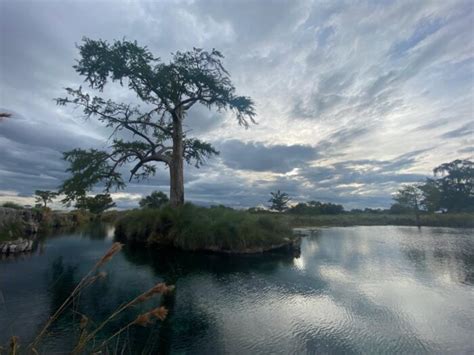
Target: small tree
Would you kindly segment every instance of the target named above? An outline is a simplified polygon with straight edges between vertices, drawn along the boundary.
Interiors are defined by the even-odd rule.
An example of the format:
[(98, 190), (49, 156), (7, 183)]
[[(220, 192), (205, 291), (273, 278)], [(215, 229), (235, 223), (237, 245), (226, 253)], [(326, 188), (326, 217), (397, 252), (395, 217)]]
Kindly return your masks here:
[(42, 205), (45, 209), (46, 208), (48, 203), (52, 203), (54, 198), (57, 197), (58, 193), (52, 191), (42, 190), (36, 190), (35, 193), (35, 197), (36, 201), (35, 202)]
[(145, 197), (139, 201), (139, 203), (140, 207), (145, 208), (159, 208), (168, 203), (170, 201), (169, 200), (168, 196), (164, 193), (160, 191), (155, 191), (150, 194), (150, 195)]
[(275, 211), (282, 212), (288, 209), (288, 204), (290, 200), (288, 194), (280, 192), (280, 190), (279, 190), (275, 193), (271, 192), (271, 197), (268, 202), (272, 202), (271, 203), (270, 209)]
[(417, 226), (420, 226), (420, 221), (419, 217), (420, 211), (420, 203), (424, 194), (422, 192), (417, 185), (406, 185), (399, 189), (393, 198), (397, 203), (400, 207), (409, 209), (415, 213), (416, 222)]
[(98, 194), (92, 197), (90, 196), (83, 196), (80, 198), (78, 198), (75, 207), (79, 209), (85, 209), (89, 210), (93, 214), (101, 215), (106, 210), (116, 206), (109, 194)]

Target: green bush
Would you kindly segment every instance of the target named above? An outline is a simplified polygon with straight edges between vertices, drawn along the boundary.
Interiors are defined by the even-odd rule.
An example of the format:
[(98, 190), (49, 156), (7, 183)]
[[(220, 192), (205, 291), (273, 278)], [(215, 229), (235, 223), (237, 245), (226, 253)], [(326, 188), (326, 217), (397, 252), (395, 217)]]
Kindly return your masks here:
[(0, 228), (0, 242), (12, 240), (19, 238), (24, 236), (24, 228), (21, 222), (11, 222), (4, 225)]
[(248, 249), (268, 247), (283, 243), (293, 236), (291, 229), (276, 216), (260, 216), (243, 211), (239, 211), (221, 207), (205, 208), (188, 204), (176, 209), (166, 206), (161, 209), (147, 209), (130, 211), (116, 223), (116, 236), (123, 241), (153, 244), (153, 243), (171, 245), (188, 250), (196, 250), (201, 249), (242, 251)]

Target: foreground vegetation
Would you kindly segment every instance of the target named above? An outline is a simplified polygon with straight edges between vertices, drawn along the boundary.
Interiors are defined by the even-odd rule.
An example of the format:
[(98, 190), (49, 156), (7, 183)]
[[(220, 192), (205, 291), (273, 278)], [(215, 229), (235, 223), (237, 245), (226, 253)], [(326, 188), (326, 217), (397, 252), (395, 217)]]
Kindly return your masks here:
[[(31, 354), (48, 353), (42, 349), (49, 338), (54, 336), (54, 332), (51, 332), (51, 328), (62, 319), (71, 318), (72, 322), (63, 330), (70, 333), (72, 348), (68, 353), (75, 354), (112, 354), (125, 353), (126, 349), (130, 350), (127, 338), (120, 339), (121, 335), (128, 332), (135, 327), (146, 327), (158, 321), (164, 321), (168, 314), (168, 310), (164, 305), (163, 297), (160, 305), (156, 306), (156, 298), (173, 292), (174, 286), (163, 283), (158, 283), (146, 291), (120, 306), (101, 320), (94, 320), (83, 312), (80, 300), (85, 291), (107, 277), (107, 272), (103, 269), (122, 248), (122, 244), (114, 243), (110, 248), (95, 264), (92, 268), (75, 286), (35, 335), (29, 344), (23, 342), (16, 336), (12, 336), (8, 345), (0, 347), (0, 354), (7, 353), (12, 355), (19, 354)], [(134, 318), (123, 323), (123, 316), (127, 313)], [(104, 334), (104, 330), (112, 327), (112, 331)], [(155, 299), (154, 305), (145, 305)]]
[(295, 238), (289, 225), (275, 215), (258, 215), (223, 207), (203, 208), (188, 203), (179, 208), (173, 208), (168, 205), (159, 209), (146, 209), (130, 211), (116, 223), (116, 235), (118, 239), (125, 242), (151, 245), (155, 244), (175, 247), (187, 250), (202, 250), (243, 253), (263, 251), (290, 244)]

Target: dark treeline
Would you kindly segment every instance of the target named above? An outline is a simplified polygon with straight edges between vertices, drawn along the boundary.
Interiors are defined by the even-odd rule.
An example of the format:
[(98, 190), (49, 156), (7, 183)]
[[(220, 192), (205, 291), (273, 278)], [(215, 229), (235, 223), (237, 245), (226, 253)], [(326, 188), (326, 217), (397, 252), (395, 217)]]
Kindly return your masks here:
[(310, 201), (307, 203), (299, 203), (288, 210), (289, 213), (298, 214), (316, 215), (320, 214), (324, 214), (331, 215), (340, 214), (344, 212), (344, 208), (342, 205), (330, 203), (326, 203), (318, 201)]
[(434, 169), (432, 178), (428, 178), (422, 183), (402, 186), (394, 197), (395, 202), (389, 210), (393, 213), (402, 213), (423, 211), (428, 212), (474, 212), (474, 162), (467, 160), (462, 160), (458, 159), (451, 162), (442, 164)]

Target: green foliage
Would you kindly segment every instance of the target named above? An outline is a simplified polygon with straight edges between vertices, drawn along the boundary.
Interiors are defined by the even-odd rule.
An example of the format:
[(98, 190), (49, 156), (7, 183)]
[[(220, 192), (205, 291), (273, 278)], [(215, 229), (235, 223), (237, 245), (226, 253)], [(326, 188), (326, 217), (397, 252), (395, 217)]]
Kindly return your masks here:
[(25, 208), (21, 205), (14, 202), (11, 202), (10, 201), (3, 203), (2, 206), (3, 207), (15, 209), (23, 209)]
[(468, 160), (456, 160), (440, 165), (434, 169), (434, 179), (426, 179), (425, 184), (406, 185), (400, 190), (394, 198), (399, 206), (393, 206), (393, 210), (397, 210), (400, 207), (417, 211), (421, 209), (429, 212), (433, 212), (442, 209), (450, 212), (465, 212), (474, 211), (474, 163)]
[(458, 160), (443, 164), (435, 168), (434, 171), (435, 176), (439, 176), (437, 183), (440, 193), (440, 208), (446, 208), (449, 212), (474, 211), (474, 162), (467, 160)]
[(5, 224), (0, 227), (0, 242), (12, 240), (19, 238), (24, 236), (24, 227), (22, 223), (17, 221), (13, 222), (10, 222)]
[(109, 194), (98, 194), (92, 197), (84, 196), (77, 200), (75, 207), (79, 209), (85, 209), (89, 211), (93, 214), (97, 214), (98, 215), (102, 214), (106, 210), (116, 206)]
[(147, 196), (140, 200), (139, 205), (143, 208), (159, 208), (163, 206), (169, 202), (169, 200), (168, 196), (164, 193), (160, 191), (154, 191), (148, 196)]
[(89, 190), (96, 184), (102, 181), (106, 181), (106, 191), (112, 187), (121, 188), (125, 186), (120, 173), (114, 171), (114, 166), (109, 161), (110, 155), (105, 152), (102, 152), (95, 149), (85, 150), (79, 149), (75, 149), (64, 154), (64, 159), (70, 163), (70, 167), (66, 170), (71, 173), (72, 177), (66, 180), (61, 187), (61, 192), (66, 196), (62, 201), (68, 205), (73, 201), (84, 197)]
[(126, 211), (110, 210), (111, 211), (106, 211), (100, 215), (100, 221), (101, 221), (105, 223), (112, 224), (114, 223), (126, 213), (128, 213)]
[(284, 243), (287, 239), (292, 237), (292, 230), (276, 216), (260, 216), (241, 211), (220, 207), (204, 208), (187, 203), (181, 207), (174, 209), (169, 206), (159, 209), (147, 209), (131, 211), (116, 223), (116, 234), (119, 238), (134, 242), (145, 243), (161, 243), (189, 250), (219, 250), (242, 251), (254, 248), (263, 248)]
[[(117, 102), (84, 92), (81, 87), (77, 89), (67, 88), (68, 97), (56, 99), (59, 105), (71, 104), (82, 108), (86, 118), (95, 117), (107, 127), (112, 129), (113, 142), (105, 151), (76, 149), (65, 153), (64, 157), (70, 164), (69, 172), (73, 175), (64, 182), (61, 190), (66, 196), (66, 203), (82, 197), (95, 185), (104, 182), (106, 193), (112, 188), (123, 188), (125, 184), (119, 169), (131, 165), (129, 180), (135, 179), (140, 180), (156, 173), (155, 163), (160, 162), (168, 166), (177, 165), (182, 172), (182, 160), (199, 167), (210, 157), (218, 153), (210, 144), (195, 138), (189, 138), (183, 133), (182, 124), (188, 110), (195, 104), (200, 104), (212, 109), (233, 111), (239, 124), (245, 127), (254, 122), (255, 115), (254, 104), (250, 98), (236, 95), (229, 74), (225, 69), (222, 62), (223, 55), (214, 49), (210, 52), (195, 48), (190, 51), (174, 53), (169, 63), (164, 63), (147, 49), (127, 40), (117, 41), (111, 44), (105, 41), (85, 38), (79, 46), (80, 58), (74, 67), (77, 73), (85, 79), (91, 89), (102, 92), (108, 82), (117, 82), (121, 85), (127, 85), (149, 109), (144, 110), (140, 106)], [(183, 191), (183, 182), (176, 178), (180, 187), (171, 193), (172, 202), (183, 198), (172, 196)], [(132, 134), (133, 140), (125, 141), (118, 135), (124, 130)]]
[(44, 208), (46, 208), (48, 203), (52, 203), (53, 199), (59, 194), (57, 193), (52, 191), (42, 190), (36, 190), (35, 193), (36, 197), (35, 197), (37, 205), (38, 204), (42, 204)]
[(437, 180), (427, 178), (425, 183), (418, 186), (421, 191), (423, 195), (421, 202), (423, 209), (429, 212), (434, 212), (439, 210), (441, 206), (441, 200), (442, 194), (439, 188)]
[(412, 212), (412, 208), (402, 204), (398, 203), (394, 203), (390, 208), (390, 213), (395, 214), (408, 214)]
[(344, 212), (344, 207), (341, 205), (330, 203), (325, 203), (317, 201), (311, 201), (307, 203), (299, 203), (288, 210), (288, 213), (296, 214), (309, 215), (316, 215), (325, 214), (329, 215), (336, 214), (340, 214)]
[(80, 226), (85, 224), (91, 221), (92, 217), (90, 213), (90, 212), (87, 211), (82, 209), (77, 209), (79, 210), (74, 210), (67, 213), (66, 218), (66, 220), (71, 220), (73, 225)]
[(288, 194), (280, 192), (280, 190), (279, 189), (276, 193), (272, 192), (270, 193), (272, 197), (267, 201), (271, 203), (270, 209), (275, 211), (282, 212), (288, 209), (288, 204), (290, 200)]
[(420, 202), (422, 198), (422, 192), (417, 186), (413, 185), (406, 185), (399, 189), (399, 190), (393, 198), (399, 205), (410, 210), (415, 211), (419, 211)]

